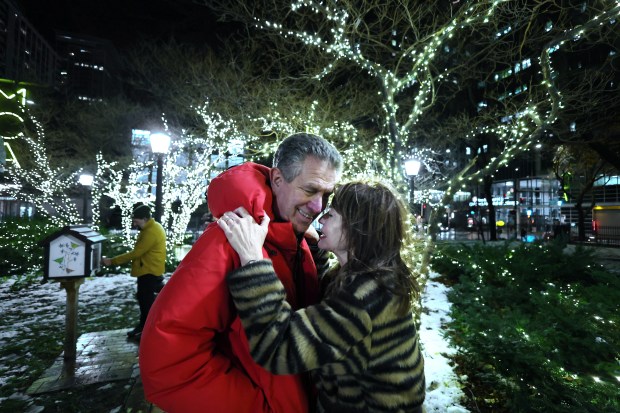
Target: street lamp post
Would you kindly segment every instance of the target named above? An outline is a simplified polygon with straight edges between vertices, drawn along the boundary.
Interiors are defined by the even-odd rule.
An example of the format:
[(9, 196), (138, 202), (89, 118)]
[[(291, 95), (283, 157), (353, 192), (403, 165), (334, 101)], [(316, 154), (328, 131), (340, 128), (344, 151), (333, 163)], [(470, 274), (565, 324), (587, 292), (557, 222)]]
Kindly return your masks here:
[(150, 140), (152, 151), (157, 157), (156, 193), (154, 220), (161, 223), (163, 194), (163, 156), (168, 153), (170, 142), (170, 138), (168, 135), (161, 133), (150, 134)]
[(414, 182), (415, 178), (418, 174), (422, 163), (419, 160), (411, 159), (405, 161), (404, 165), (406, 174), (409, 178), (410, 182), (410, 191), (411, 213), (415, 216), (414, 202), (415, 192)]
[(79, 177), (78, 183), (83, 186), (83, 199), (82, 212), (83, 220), (86, 225), (87, 222), (87, 200), (88, 189), (92, 186), (94, 179), (93, 175), (89, 174), (81, 174)]

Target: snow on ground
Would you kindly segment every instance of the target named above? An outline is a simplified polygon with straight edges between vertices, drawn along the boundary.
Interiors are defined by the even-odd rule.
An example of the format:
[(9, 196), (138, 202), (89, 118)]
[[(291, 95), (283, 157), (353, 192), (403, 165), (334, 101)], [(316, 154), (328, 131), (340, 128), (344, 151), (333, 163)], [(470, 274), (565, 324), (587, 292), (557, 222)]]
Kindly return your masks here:
[[(37, 345), (39, 330), (38, 326), (45, 326), (62, 331), (65, 329), (66, 293), (57, 282), (35, 283), (11, 292), (11, 286), (17, 281), (14, 277), (0, 283), (0, 348), (15, 350), (0, 353), (0, 387), (4, 386), (11, 377), (27, 373), (17, 360), (30, 358), (29, 350)], [(120, 304), (135, 303), (135, 279), (126, 274), (119, 274), (110, 276), (89, 278), (80, 286), (78, 296), (78, 314), (91, 321), (98, 317), (105, 317), (113, 311), (117, 310)], [(13, 394), (10, 398), (29, 397), (23, 394)], [(33, 382), (39, 377), (30, 377)], [(78, 324), (78, 331), (83, 328)], [(0, 403), (4, 400), (0, 396)], [(63, 344), (59, 340), (58, 345)]]
[(450, 347), (448, 341), (442, 335), (442, 325), (451, 320), (448, 314), (451, 305), (447, 299), (448, 287), (433, 280), (433, 273), (427, 282), (422, 297), (422, 308), (420, 338), (425, 361), (425, 370), (427, 390), (425, 403), (426, 413), (465, 413), (469, 411), (459, 404), (464, 395), (459, 384), (459, 380), (450, 365), (447, 357), (455, 353), (455, 349)]
[[(463, 395), (458, 378), (449, 364), (448, 356), (456, 351), (449, 347), (447, 340), (442, 337), (442, 325), (449, 321), (448, 313), (450, 305), (446, 297), (447, 287), (430, 278), (423, 293), (420, 337), (425, 360), (427, 391), (425, 406), (428, 413), (465, 413), (469, 411), (459, 404)], [(13, 280), (0, 283), (0, 312), (3, 316), (0, 326), (0, 346), (15, 345), (26, 349), (32, 344), (20, 337), (28, 337), (27, 330), (40, 323), (57, 324), (59, 329), (64, 328), (66, 293), (56, 282), (30, 286), (17, 292), (10, 291)], [(89, 306), (101, 309), (101, 313), (112, 311), (120, 305), (134, 299), (135, 287), (135, 279), (124, 274), (87, 278), (79, 290), (79, 307)], [(1, 366), (5, 363), (0, 358), (0, 384), (15, 374), (20, 374), (14, 369), (6, 369)], [(14, 341), (20, 339), (25, 340), (21, 344)]]
[[(58, 328), (64, 328), (66, 296), (65, 290), (61, 288), (59, 282), (51, 282), (30, 285), (15, 292), (11, 291), (11, 287), (16, 280), (12, 278), (0, 283), (0, 314), (4, 315), (0, 325), (0, 345), (5, 344), (7, 340), (15, 336), (19, 337), (22, 330), (27, 330), (32, 326), (39, 324), (58, 324)], [(135, 279), (125, 274), (119, 274), (110, 276), (89, 278), (79, 287), (78, 298), (78, 309), (89, 307), (99, 308), (101, 312), (113, 310), (115, 306), (128, 300), (134, 300), (135, 288)]]

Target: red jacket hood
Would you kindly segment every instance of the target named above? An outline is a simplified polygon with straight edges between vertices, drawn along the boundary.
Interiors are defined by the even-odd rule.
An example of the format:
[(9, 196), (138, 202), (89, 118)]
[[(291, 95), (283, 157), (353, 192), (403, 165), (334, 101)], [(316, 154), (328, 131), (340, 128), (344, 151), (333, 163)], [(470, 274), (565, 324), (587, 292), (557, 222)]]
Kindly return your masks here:
[(224, 172), (212, 180), (208, 188), (207, 196), (209, 208), (215, 218), (219, 218), (224, 212), (233, 210), (242, 206), (252, 215), (257, 222), (261, 222), (265, 210), (273, 221), (272, 196), (270, 185), (270, 168), (250, 162), (236, 166)]

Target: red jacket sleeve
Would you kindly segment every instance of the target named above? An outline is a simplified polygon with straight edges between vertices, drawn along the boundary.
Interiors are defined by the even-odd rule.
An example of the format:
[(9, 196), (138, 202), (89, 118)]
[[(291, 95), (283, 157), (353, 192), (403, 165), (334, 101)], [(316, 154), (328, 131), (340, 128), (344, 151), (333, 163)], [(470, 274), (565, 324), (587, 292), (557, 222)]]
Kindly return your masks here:
[[(225, 280), (226, 274), (238, 265), (238, 257), (226, 241), (223, 232), (216, 226), (210, 226), (194, 245), (160, 293), (150, 311), (142, 336), (140, 346), (140, 371), (147, 399), (169, 413), (240, 412), (267, 412), (278, 411), (305, 412), (307, 400), (297, 376), (273, 376), (254, 363), (247, 348), (247, 342), (231, 300)], [(281, 392), (274, 396), (270, 392)]]

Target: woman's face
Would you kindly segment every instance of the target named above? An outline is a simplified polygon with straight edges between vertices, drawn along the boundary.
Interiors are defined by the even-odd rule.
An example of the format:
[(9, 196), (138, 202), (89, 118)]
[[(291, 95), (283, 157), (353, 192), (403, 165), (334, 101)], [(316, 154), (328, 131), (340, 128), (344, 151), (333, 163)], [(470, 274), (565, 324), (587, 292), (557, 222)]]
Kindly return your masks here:
[(320, 239), (318, 243), (319, 248), (333, 252), (336, 256), (340, 264), (343, 265), (347, 263), (347, 251), (348, 247), (342, 227), (342, 217), (337, 211), (332, 208), (329, 208), (318, 221), (322, 224)]

